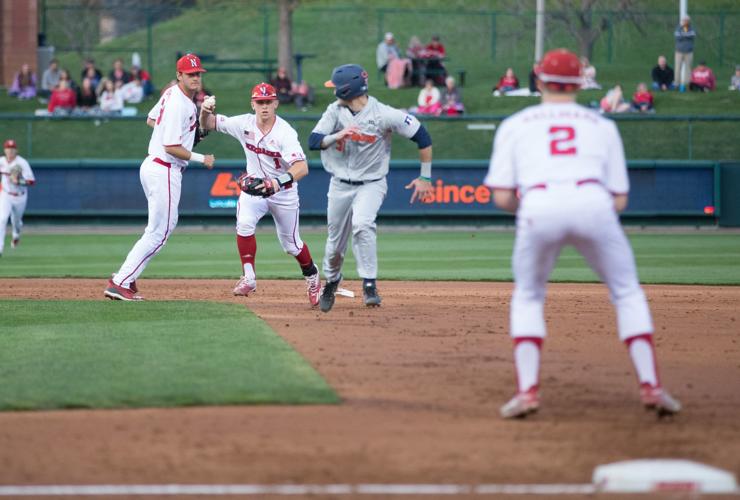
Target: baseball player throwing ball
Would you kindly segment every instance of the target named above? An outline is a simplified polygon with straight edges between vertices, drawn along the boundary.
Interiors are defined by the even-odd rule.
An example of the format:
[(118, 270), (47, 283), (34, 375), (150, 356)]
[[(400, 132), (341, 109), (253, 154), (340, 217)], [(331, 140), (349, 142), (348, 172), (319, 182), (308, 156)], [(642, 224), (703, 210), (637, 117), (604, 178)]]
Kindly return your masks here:
[(392, 132), (397, 133), (417, 143), (421, 164), (421, 174), (407, 185), (405, 189), (412, 189), (411, 202), (422, 199), (432, 191), (431, 177), (432, 141), (424, 126), (414, 117), (382, 103), (368, 95), (367, 72), (358, 65), (348, 64), (334, 68), (331, 79), (324, 85), (333, 89), (337, 100), (328, 106), (309, 138), (309, 149), (320, 150), (324, 169), (331, 174), (328, 196), (328, 231), (323, 268), (326, 281), (320, 300), (320, 309), (326, 313), (333, 307), (336, 292), (342, 277), (341, 271), (348, 240), (351, 234), (358, 273), (363, 280), (364, 305), (376, 308), (382, 303), (376, 285), (377, 272), (376, 227), (377, 214), (387, 193), (386, 177), (389, 167)]
[(27, 187), (35, 183), (34, 175), (29, 164), (24, 158), (17, 154), (17, 145), (13, 139), (9, 139), (4, 142), (4, 156), (0, 158), (0, 257), (4, 250), (7, 221), (11, 218), (12, 232), (11, 248), (16, 248), (20, 242), (20, 236), (23, 225), (23, 216), (27, 203)]
[(230, 135), (239, 141), (245, 153), (247, 166), (246, 171), (238, 180), (241, 191), (237, 206), (237, 246), (241, 260), (243, 274), (233, 291), (234, 295), (247, 296), (256, 290), (255, 258), (257, 249), (255, 234), (257, 223), (267, 212), (271, 213), (275, 222), (278, 238), (284, 251), (295, 257), (306, 281), (308, 298), (311, 305), (315, 307), (319, 303), (320, 283), (319, 272), (313, 261), (308, 246), (301, 240), (299, 232), (299, 199), (297, 182), (308, 174), (308, 165), (296, 132), (286, 121), (275, 114), (279, 104), (276, 91), (272, 85), (260, 83), (251, 90), (251, 106), (254, 113), (229, 117), (219, 114), (215, 116), (215, 97), (207, 98), (201, 109), (201, 123), (204, 128)]
[(512, 261), (515, 285), (511, 302), (510, 323), (518, 385), (518, 393), (500, 409), (503, 418), (523, 417), (538, 410), (540, 350), (546, 333), (543, 311), (547, 281), (562, 247), (572, 245), (579, 251), (607, 286), (616, 311), (619, 337), (626, 344), (638, 377), (642, 403), (662, 416), (679, 412), (682, 406), (663, 389), (659, 378), (652, 338), (653, 326), (646, 298), (640, 286), (631, 247), (620, 225), (618, 213), (626, 207), (629, 186), (622, 142), (615, 124), (575, 102), (581, 79), (581, 69), (578, 57), (567, 50), (557, 49), (547, 53), (536, 71), (543, 103), (522, 110), (503, 121), (495, 137), (489, 171), (484, 183), (493, 188), (494, 201), (500, 208), (517, 213), (517, 228)]
[(201, 75), (205, 72), (197, 55), (187, 54), (177, 61), (176, 70), (177, 83), (168, 88), (148, 114), (147, 123), (153, 130), (148, 149), (148, 155), (140, 166), (140, 178), (148, 203), (148, 224), (143, 235), (132, 248), (120, 269), (113, 276), (104, 292), (105, 297), (116, 300), (133, 301), (142, 300), (135, 282), (151, 259), (160, 252), (177, 224), (182, 177), (189, 161), (202, 163), (209, 169), (213, 167), (215, 159), (213, 155), (203, 155), (192, 151), (197, 125), (197, 110), (192, 98), (202, 85)]

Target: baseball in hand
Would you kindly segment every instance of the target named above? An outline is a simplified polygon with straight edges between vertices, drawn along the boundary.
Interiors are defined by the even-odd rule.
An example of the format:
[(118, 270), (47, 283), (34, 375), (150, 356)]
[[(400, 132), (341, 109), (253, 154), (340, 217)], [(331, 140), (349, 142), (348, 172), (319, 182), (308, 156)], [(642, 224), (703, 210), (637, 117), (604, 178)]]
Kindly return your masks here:
[(211, 113), (215, 110), (216, 102), (216, 97), (212, 95), (211, 96), (207, 96), (204, 100), (202, 106), (207, 112), (211, 112)]

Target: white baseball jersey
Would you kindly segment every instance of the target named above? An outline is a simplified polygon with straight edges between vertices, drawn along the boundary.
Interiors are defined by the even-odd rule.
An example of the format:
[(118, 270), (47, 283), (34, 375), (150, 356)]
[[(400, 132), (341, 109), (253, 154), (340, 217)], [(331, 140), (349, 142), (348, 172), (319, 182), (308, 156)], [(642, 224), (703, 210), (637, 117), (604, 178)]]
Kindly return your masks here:
[(218, 114), (216, 118), (216, 130), (232, 136), (238, 140), (242, 146), (247, 160), (247, 172), (251, 175), (263, 178), (276, 177), (285, 173), (293, 163), (307, 159), (298, 139), (297, 133), (288, 122), (278, 116), (271, 130), (266, 134), (262, 133), (256, 123), (256, 116), (252, 114), (246, 114), (230, 117)]
[(331, 174), (341, 179), (357, 181), (376, 180), (386, 176), (389, 170), (392, 133), (395, 132), (407, 138), (413, 138), (421, 124), (414, 116), (380, 102), (372, 96), (368, 96), (368, 102), (359, 113), (353, 114), (349, 108), (336, 101), (328, 106), (312, 132), (325, 135), (330, 135), (352, 125), (358, 126), (359, 131), (337, 142), (328, 148), (321, 150), (321, 158), (325, 169)]
[(503, 121), (496, 135), (488, 174), (484, 181), (489, 187), (519, 189), (523, 192), (536, 185), (589, 179), (597, 180), (611, 192), (617, 194), (625, 194), (630, 190), (621, 138), (613, 121), (609, 120), (586, 108), (574, 103), (547, 103), (526, 108)]
[(197, 110), (193, 100), (184, 93), (178, 85), (173, 85), (163, 94), (148, 114), (148, 118), (154, 120), (155, 124), (148, 148), (148, 154), (179, 167), (186, 167), (188, 162), (166, 153), (165, 147), (180, 145), (188, 151), (192, 151), (195, 135)]
[(0, 157), (0, 174), (2, 177), (2, 191), (14, 196), (25, 196), (27, 193), (27, 187), (24, 185), (17, 185), (10, 182), (9, 177), (10, 171), (15, 165), (19, 165), (22, 170), (22, 176), (27, 181), (35, 181), (34, 175), (29, 164), (24, 158), (17, 154), (15, 158), (12, 162), (8, 162), (7, 157)]

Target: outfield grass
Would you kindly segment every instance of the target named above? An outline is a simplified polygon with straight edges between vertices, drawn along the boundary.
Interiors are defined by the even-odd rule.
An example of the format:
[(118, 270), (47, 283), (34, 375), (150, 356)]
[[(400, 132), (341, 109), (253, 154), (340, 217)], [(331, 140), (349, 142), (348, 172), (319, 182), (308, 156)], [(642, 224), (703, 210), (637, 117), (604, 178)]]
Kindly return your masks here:
[(6, 301), (0, 301), (3, 328), (0, 341), (0, 410), (27, 410), (71, 408), (161, 407), (203, 405), (337, 403), (339, 398), (315, 371), (262, 321), (242, 306), (203, 302), (147, 302), (135, 304), (104, 301)]
[[(510, 260), (513, 243), (513, 233), (496, 231), (390, 231), (380, 227), (378, 241), (380, 280), (442, 280), (507, 281), (512, 279)], [(740, 285), (740, 234), (691, 232), (684, 234), (661, 234), (635, 233), (628, 235), (634, 248), (641, 281), (645, 283), (710, 284)], [(99, 277), (102, 281), (119, 267), (138, 235), (85, 234), (45, 235), (24, 235), (22, 244), (17, 250), (7, 249), (0, 263), (0, 277)], [(196, 233), (176, 231), (161, 254), (151, 261), (142, 278), (239, 278), (240, 268), (233, 233)], [(282, 252), (272, 229), (258, 232), (257, 271), (259, 278), (300, 279), (300, 271), (293, 258)], [(565, 250), (552, 276), (553, 281), (578, 282), (593, 282), (598, 280), (581, 257), (572, 250)], [(325, 232), (310, 231), (302, 234), (317, 262), (322, 260), (325, 240)], [(356, 279), (355, 262), (349, 249), (344, 270), (346, 278)]]

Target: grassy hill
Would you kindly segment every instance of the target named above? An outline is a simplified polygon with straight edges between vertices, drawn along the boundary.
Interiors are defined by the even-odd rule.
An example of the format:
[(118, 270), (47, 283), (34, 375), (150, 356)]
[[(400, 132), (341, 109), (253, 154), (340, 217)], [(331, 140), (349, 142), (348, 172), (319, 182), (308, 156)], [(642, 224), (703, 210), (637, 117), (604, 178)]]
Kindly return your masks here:
[[(370, 73), (371, 94), (391, 105), (404, 108), (415, 104), (418, 88), (389, 90), (383, 86), (374, 61), (376, 43), (384, 31), (393, 31), (402, 49), (413, 34), (427, 41), (433, 33), (440, 34), (449, 54), (448, 68), (454, 76), (460, 68), (467, 72), (463, 96), (469, 114), (506, 115), (538, 101), (532, 98), (492, 98), (490, 89), (508, 66), (513, 67), (523, 83), (531, 66), (534, 40), (531, 13), (516, 14), (517, 2), (503, 1), (380, 0), (372, 2), (304, 0), (294, 15), (294, 51), (315, 56), (304, 61), (304, 78), (316, 87), (316, 105), (305, 114), (316, 117), (334, 97), (321, 86), (336, 65), (351, 62), (362, 64)], [(277, 50), (277, 16), (274, 8), (264, 8), (264, 2), (210, 1), (153, 26), (152, 64), (155, 83), (159, 88), (174, 76), (175, 53), (183, 50), (216, 55), (221, 58), (274, 58)], [(706, 59), (718, 75), (718, 91), (710, 94), (662, 93), (656, 96), (657, 115), (696, 114), (740, 114), (740, 92), (728, 92), (727, 85), (736, 61), (740, 63), (740, 48), (735, 34), (740, 30), (740, 4), (732, 0), (703, 0), (693, 15), (699, 34), (695, 58)], [(592, 59), (598, 70), (597, 78), (605, 88), (620, 82), (629, 96), (638, 82), (647, 80), (658, 54), (663, 53), (672, 61), (673, 42), (672, 31), (678, 14), (674, 0), (653, 0), (642, 7), (651, 11), (640, 20), (640, 29), (629, 23), (617, 23), (598, 40)], [(150, 132), (138, 122), (110, 122), (97, 126), (92, 123), (65, 122), (63, 128), (56, 121), (32, 124), (34, 157), (139, 157)], [(687, 123), (629, 123), (620, 123), (629, 157), (686, 158)], [(465, 122), (430, 122), (437, 158), (485, 158), (489, 155), (492, 133), (468, 130)], [(248, 89), (263, 78), (260, 74), (207, 73), (205, 87), (218, 96), (219, 110), (229, 115), (249, 111)], [(725, 138), (739, 136), (740, 122), (694, 125), (694, 158), (740, 158), (740, 147)], [(113, 59), (119, 56), (130, 62), (130, 47), (146, 46), (147, 30), (140, 30), (101, 46), (95, 55), (100, 68), (109, 68)], [(549, 21), (546, 47), (565, 46), (576, 49), (574, 39), (559, 24)], [(212, 138), (202, 146), (232, 159), (242, 154), (237, 144), (227, 138)], [(15, 136), (23, 143), (29, 132), (25, 122), (0, 122), (0, 134)], [(23, 103), (3, 97), (0, 102), (3, 111), (31, 112), (39, 103)], [(414, 146), (398, 139), (394, 145), (395, 157), (415, 157)], [(59, 54), (63, 65), (77, 75), (81, 60), (77, 54)], [(292, 120), (304, 142), (316, 119), (303, 121)], [(605, 91), (584, 91), (578, 99), (585, 104), (599, 100)], [(283, 115), (301, 115), (292, 105), (281, 109)], [(152, 102), (140, 104), (139, 111), (144, 113)], [(613, 14), (605, 13), (604, 19), (613, 19)], [(147, 67), (147, 54), (141, 54)], [(93, 142), (79, 137), (94, 137)]]

